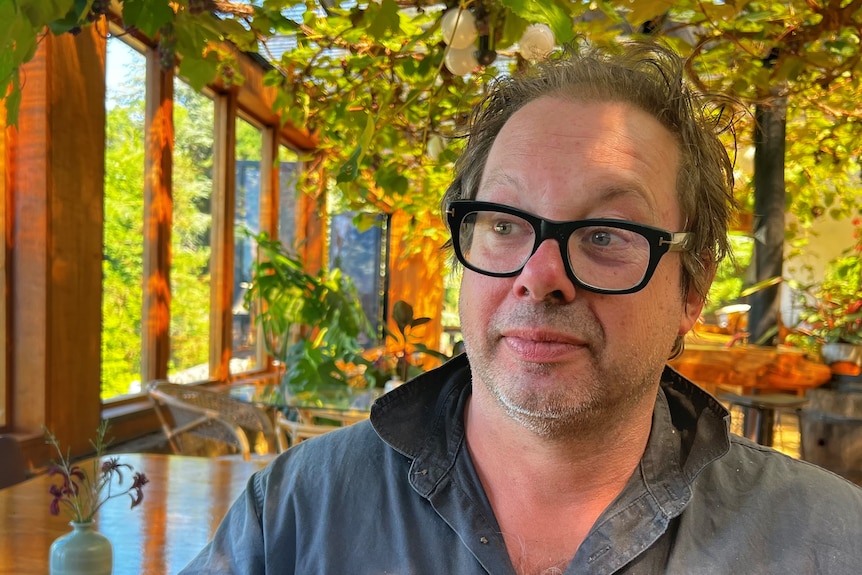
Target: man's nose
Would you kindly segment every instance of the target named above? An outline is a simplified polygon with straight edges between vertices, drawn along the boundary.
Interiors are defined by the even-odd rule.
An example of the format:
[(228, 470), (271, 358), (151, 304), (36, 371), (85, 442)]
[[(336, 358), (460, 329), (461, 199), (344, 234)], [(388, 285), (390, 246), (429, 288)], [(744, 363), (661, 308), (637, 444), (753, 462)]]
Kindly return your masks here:
[(557, 240), (548, 239), (543, 241), (527, 262), (520, 274), (516, 276), (513, 288), (516, 296), (521, 297), (527, 297), (536, 301), (554, 301), (558, 303), (569, 303), (575, 298), (575, 286), (568, 277)]

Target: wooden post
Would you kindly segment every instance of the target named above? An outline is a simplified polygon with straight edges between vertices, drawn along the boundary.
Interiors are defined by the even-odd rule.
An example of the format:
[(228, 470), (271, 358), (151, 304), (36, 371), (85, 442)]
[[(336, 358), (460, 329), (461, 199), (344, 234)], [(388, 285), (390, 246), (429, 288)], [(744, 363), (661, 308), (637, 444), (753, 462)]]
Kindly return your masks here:
[(162, 70), (160, 59), (154, 50), (149, 50), (147, 56), (147, 96), (145, 124), (148, 128), (145, 137), (146, 146), (144, 190), (143, 306), (146, 313), (142, 322), (142, 356), (141, 375), (143, 383), (156, 379), (166, 379), (170, 349), (169, 335), (170, 321), (170, 252), (173, 203), (172, 198), (172, 160), (174, 139), (173, 120), (173, 75)]
[(102, 248), (105, 124), (105, 87), (104, 70), (106, 43), (96, 27), (90, 27), (77, 36), (45, 34), (33, 60), (23, 67), (23, 95), (14, 146), (10, 151), (10, 176), (13, 228), (8, 238), (14, 254), (10, 266), (10, 337), (15, 343), (10, 355), (15, 430), (41, 434), (43, 422), (60, 438), (66, 438), (74, 456), (91, 450), (88, 439), (93, 436), (100, 420), (100, 363)]
[(236, 172), (235, 165), (237, 97), (233, 90), (215, 96), (215, 125), (213, 143), (214, 165), (218, 167), (213, 177), (211, 256), (210, 357), (210, 379), (225, 380), (229, 377), (229, 362), (231, 353), (232, 335), (233, 269)]

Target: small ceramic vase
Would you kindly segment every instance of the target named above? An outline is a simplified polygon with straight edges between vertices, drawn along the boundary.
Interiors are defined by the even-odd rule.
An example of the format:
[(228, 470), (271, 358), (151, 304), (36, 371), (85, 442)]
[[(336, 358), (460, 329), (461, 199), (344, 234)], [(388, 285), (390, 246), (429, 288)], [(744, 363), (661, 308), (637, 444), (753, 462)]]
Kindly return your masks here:
[(50, 575), (112, 575), (112, 544), (105, 536), (95, 530), (95, 525), (93, 521), (83, 522), (70, 522), (74, 530), (56, 539), (51, 546), (49, 563)]

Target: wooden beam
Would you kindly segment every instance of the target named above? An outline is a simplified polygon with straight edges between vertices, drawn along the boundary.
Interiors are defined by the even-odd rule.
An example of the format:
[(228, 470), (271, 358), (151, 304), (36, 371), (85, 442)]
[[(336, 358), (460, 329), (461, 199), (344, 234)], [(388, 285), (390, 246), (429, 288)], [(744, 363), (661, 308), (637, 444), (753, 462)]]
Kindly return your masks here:
[(11, 232), (11, 339), (15, 342), (11, 355), (15, 431), (39, 434), (44, 423), (70, 446), (73, 456), (90, 450), (89, 440), (99, 423), (102, 245), (105, 121), (105, 85), (104, 72), (106, 44), (94, 26), (77, 35), (44, 36), (34, 59), (24, 67), (24, 88), (12, 164), (13, 228)]
[(261, 232), (266, 231), (272, 239), (278, 237), (279, 194), (280, 186), (279, 144), (277, 130), (272, 127), (265, 127), (262, 131), (262, 144), (260, 190), (260, 224)]
[(170, 254), (173, 205), (172, 194), (172, 160), (174, 141), (173, 112), (173, 76), (162, 69), (158, 55), (154, 50), (147, 50), (146, 59), (147, 97), (145, 111), (145, 150), (143, 280), (142, 355), (141, 376), (143, 382), (167, 378), (170, 343), (169, 339), (171, 294), (170, 287)]
[(5, 105), (0, 105), (0, 171), (2, 175), (0, 179), (0, 233), (2, 233), (3, 244), (0, 248), (0, 285), (3, 291), (2, 310), (0, 310), (0, 365), (0, 432), (5, 431), (10, 421), (8, 406), (11, 388), (11, 374), (8, 369), (11, 364), (10, 360), (11, 350), (8, 340), (9, 317), (11, 313), (9, 274), (7, 268), (9, 262), (7, 255), (11, 241), (10, 213), (12, 208), (11, 185), (12, 173), (8, 155), (9, 149), (8, 142), (13, 136), (13, 130), (6, 125), (6, 110)]
[(235, 201), (236, 195), (236, 164), (235, 160), (237, 97), (232, 91), (215, 96), (215, 124), (213, 142), (213, 180), (211, 250), (210, 360), (210, 379), (225, 380), (229, 377), (229, 364), (232, 342), (232, 328), (233, 278)]

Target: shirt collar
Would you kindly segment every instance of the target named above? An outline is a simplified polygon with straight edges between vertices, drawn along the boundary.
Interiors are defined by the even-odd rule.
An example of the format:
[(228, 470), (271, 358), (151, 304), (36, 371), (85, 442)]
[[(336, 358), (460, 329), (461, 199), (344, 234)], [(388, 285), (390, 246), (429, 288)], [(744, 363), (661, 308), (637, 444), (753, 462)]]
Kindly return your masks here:
[[(413, 460), (413, 474), (418, 490), (428, 492), (452, 466), (464, 439), (464, 405), (471, 392), (472, 377), (466, 355), (462, 354), (440, 367), (425, 373), (400, 386), (377, 401), (371, 410), (371, 422), (380, 438), (398, 452)], [(641, 464), (641, 473), (646, 486), (657, 498), (659, 504), (672, 517), (687, 500), (688, 487), (703, 468), (729, 451), (729, 413), (716, 399), (668, 366), (663, 372), (661, 386), (656, 400), (651, 434)]]

